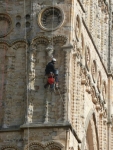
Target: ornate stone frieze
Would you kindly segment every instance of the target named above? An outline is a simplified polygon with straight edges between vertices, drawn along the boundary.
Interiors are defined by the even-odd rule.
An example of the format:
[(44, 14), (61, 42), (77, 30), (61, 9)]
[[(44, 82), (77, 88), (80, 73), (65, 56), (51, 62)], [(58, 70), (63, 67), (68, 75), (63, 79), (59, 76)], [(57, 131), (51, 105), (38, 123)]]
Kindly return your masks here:
[(86, 93), (87, 91), (90, 95), (91, 89), (91, 79), (90, 75), (87, 75), (86, 78), (86, 85), (85, 83), (86, 87)]
[(100, 93), (101, 89), (101, 84), (102, 80), (101, 76), (101, 72), (99, 70), (97, 80), (97, 87)]
[(97, 66), (95, 60), (92, 62), (91, 70), (92, 76), (94, 83), (96, 81), (97, 73)]
[(19, 149), (15, 146), (4, 146), (0, 149), (3, 150), (17, 150)]
[(33, 38), (32, 44), (34, 45), (35, 43), (35, 46), (41, 44), (43, 44), (47, 46), (48, 45), (50, 41), (49, 41), (48, 37), (42, 36), (37, 36), (34, 40)]
[(90, 51), (88, 47), (86, 47), (85, 56), (85, 57), (86, 66), (89, 72), (90, 69), (90, 62), (91, 60)]
[(79, 16), (77, 15), (76, 19), (75, 32), (75, 33), (77, 40), (79, 40), (81, 33), (81, 22)]
[(97, 99), (96, 90), (94, 86), (91, 86), (91, 91), (92, 101), (95, 105), (97, 103)]
[(38, 149), (36, 150), (41, 150), (39, 149), (44, 150), (52, 150), (53, 149), (60, 150), (64, 147), (59, 143), (55, 142), (49, 142), (45, 144), (44, 144), (37, 142), (33, 142), (31, 143), (24, 147), (26, 148), (23, 150), (29, 150), (27, 149), (33, 150)]
[(102, 93), (103, 99), (105, 102), (106, 98), (106, 83), (107, 82), (103, 81), (102, 88)]
[(85, 67), (81, 67), (80, 76), (81, 74), (81, 84), (86, 84), (86, 78), (87, 72)]
[(52, 40), (51, 38), (51, 42), (53, 39), (53, 42), (54, 44), (61, 43), (62, 46), (66, 44), (67, 40), (67, 37), (62, 35), (56, 35), (58, 36), (54, 36)]

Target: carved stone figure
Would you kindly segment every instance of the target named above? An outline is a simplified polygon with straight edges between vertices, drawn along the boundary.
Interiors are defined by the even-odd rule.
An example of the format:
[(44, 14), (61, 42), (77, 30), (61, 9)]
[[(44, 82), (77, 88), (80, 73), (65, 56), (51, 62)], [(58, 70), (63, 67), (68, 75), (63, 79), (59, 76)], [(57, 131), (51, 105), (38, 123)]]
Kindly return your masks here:
[(33, 104), (31, 102), (28, 106), (27, 113), (27, 122), (25, 123), (32, 123), (33, 111)]

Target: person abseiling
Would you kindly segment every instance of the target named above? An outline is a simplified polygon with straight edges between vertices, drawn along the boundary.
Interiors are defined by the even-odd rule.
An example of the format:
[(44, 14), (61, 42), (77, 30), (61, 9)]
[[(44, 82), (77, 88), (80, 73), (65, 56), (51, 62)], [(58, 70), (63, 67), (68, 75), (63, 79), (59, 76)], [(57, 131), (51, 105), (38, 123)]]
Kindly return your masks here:
[(56, 60), (55, 58), (52, 58), (51, 62), (50, 62), (46, 65), (45, 74), (48, 78), (47, 81), (47, 82), (44, 86), (44, 88), (47, 88), (50, 84), (50, 88), (54, 88), (54, 84), (55, 84), (57, 89), (58, 87), (58, 74), (55, 74), (59, 71), (56, 71), (55, 66), (54, 67)]

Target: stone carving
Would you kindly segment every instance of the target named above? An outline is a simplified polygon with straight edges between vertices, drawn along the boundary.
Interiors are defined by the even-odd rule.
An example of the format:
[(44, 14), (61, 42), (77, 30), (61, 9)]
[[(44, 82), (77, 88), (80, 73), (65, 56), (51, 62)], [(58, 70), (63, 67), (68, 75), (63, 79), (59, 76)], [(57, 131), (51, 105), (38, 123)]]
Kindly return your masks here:
[(80, 35), (81, 29), (80, 19), (78, 15), (77, 14), (76, 21), (76, 25), (75, 30), (76, 34), (75, 32), (77, 38), (78, 40)]
[(51, 42), (53, 39), (53, 44), (56, 44), (61, 43), (62, 47), (65, 43), (66, 45), (67, 39), (67, 37), (62, 35), (56, 35), (58, 36), (54, 36), (52, 40), (51, 38)]
[(12, 23), (11, 19), (8, 15), (0, 13), (0, 37), (4, 37), (5, 36), (9, 33), (11, 29), (11, 25)]
[(50, 41), (49, 40), (47, 37), (43, 36), (38, 36), (34, 39), (33, 39), (32, 43), (33, 47), (34, 50), (35, 48), (38, 52), (37, 46), (40, 44), (44, 44), (46, 47), (48, 45)]
[(101, 87), (101, 72), (99, 70), (98, 74), (97, 83), (97, 87), (100, 93)]
[(86, 66), (89, 72), (90, 66), (90, 51), (88, 47), (87, 46), (85, 56)]
[(86, 78), (86, 93), (87, 91), (90, 95), (91, 89), (91, 79), (89, 75), (87, 75)]
[(34, 90), (35, 89), (34, 85), (35, 79), (35, 70), (36, 56), (36, 50), (32, 50), (31, 54), (30, 55), (30, 67), (29, 80), (29, 89)]
[(103, 99), (105, 102), (106, 96), (106, 84), (104, 80), (102, 87), (102, 93)]
[(91, 90), (92, 101), (95, 105), (97, 102), (97, 98), (96, 91), (94, 85), (93, 87), (92, 85)]
[(2, 150), (18, 150), (17, 147), (13, 146), (5, 146), (0, 149)]
[(49, 118), (48, 111), (48, 101), (46, 99), (46, 106), (45, 115), (45, 119), (44, 123), (48, 123), (48, 116)]
[(29, 149), (32, 150), (37, 150), (35, 149), (40, 150), (40, 149), (43, 150), (51, 150), (53, 149), (58, 150), (62, 150), (60, 149), (64, 147), (59, 143), (55, 142), (48, 142), (48, 143), (44, 145), (38, 142), (33, 142), (31, 143), (25, 147), (25, 150)]
[(85, 47), (83, 34), (81, 34), (81, 52), (83, 58), (84, 56), (84, 47)]
[(81, 84), (86, 84), (86, 77), (87, 71), (86, 73), (86, 68), (84, 67), (82, 68), (81, 66), (80, 76), (81, 74)]
[(49, 57), (52, 58), (53, 56), (54, 49), (52, 44), (49, 44), (47, 48), (46, 47), (46, 51)]
[(34, 104), (30, 103), (27, 110), (27, 122), (25, 123), (32, 123), (33, 110), (33, 105)]
[(97, 72), (97, 68), (96, 63), (97, 62), (93, 61), (91, 68), (92, 77), (95, 83)]

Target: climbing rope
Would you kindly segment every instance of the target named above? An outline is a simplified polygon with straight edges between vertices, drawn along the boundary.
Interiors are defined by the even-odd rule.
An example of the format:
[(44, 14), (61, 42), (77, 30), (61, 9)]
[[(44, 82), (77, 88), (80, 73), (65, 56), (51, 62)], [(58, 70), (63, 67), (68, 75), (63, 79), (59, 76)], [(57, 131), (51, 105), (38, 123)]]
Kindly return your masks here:
[[(28, 75), (28, 63), (27, 58), (28, 60), (27, 46), (26, 47), (26, 83), (27, 89), (26, 94), (26, 98), (27, 102), (26, 100), (27, 104), (27, 106), (26, 110), (27, 108), (26, 112), (27, 110), (26, 115), (26, 121), (28, 125), (28, 131), (27, 129), (28, 139), (28, 144), (29, 145), (29, 134), (30, 133), (29, 130), (29, 123), (27, 119), (28, 113), (29, 97), (28, 93), (29, 95), (29, 89), (28, 78), (29, 80)], [(26, 26), (26, 18), (25, 20), (25, 33), (24, 37), (27, 44), (27, 39)], [(24, 18), (26, 15), (26, 0), (24, 0)], [(28, 150), (29, 150), (29, 147), (28, 145), (28, 148)]]

